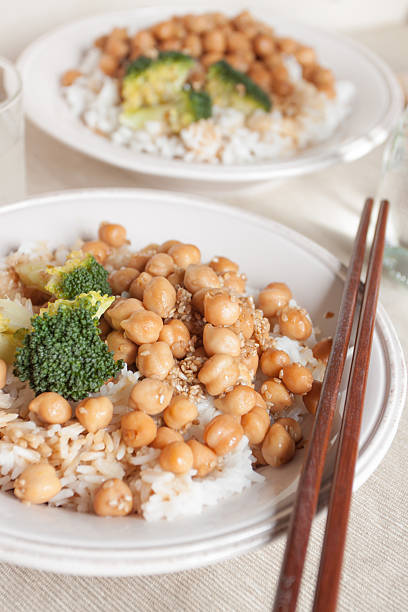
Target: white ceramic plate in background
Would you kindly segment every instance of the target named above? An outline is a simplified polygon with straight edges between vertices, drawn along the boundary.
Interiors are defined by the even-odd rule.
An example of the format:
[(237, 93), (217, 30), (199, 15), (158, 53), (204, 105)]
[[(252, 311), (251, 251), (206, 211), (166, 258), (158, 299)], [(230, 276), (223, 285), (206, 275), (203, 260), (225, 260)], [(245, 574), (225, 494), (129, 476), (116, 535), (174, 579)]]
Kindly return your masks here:
[[(34, 42), (23, 52), (18, 62), (23, 80), (26, 115), (42, 129), (66, 144), (91, 156), (122, 168), (154, 175), (203, 181), (248, 182), (293, 176), (313, 171), (343, 161), (350, 161), (361, 157), (384, 141), (402, 109), (402, 92), (393, 74), (383, 61), (363, 46), (337, 34), (322, 31), (276, 16), (272, 7), (255, 16), (271, 24), (279, 34), (292, 37), (314, 47), (322, 64), (333, 69), (336, 79), (352, 80), (357, 90), (351, 114), (330, 139), (323, 143), (312, 147), (285, 161), (272, 161), (243, 165), (219, 165), (171, 160), (150, 154), (138, 153), (96, 135), (72, 114), (61, 94), (59, 85), (61, 76), (67, 69), (77, 66), (82, 52), (92, 44), (95, 38), (110, 31), (114, 26), (127, 27), (131, 30), (142, 28), (177, 14), (209, 11), (209, 5), (195, 4), (193, 9), (189, 6), (147, 8), (100, 15), (73, 23), (53, 31)], [(235, 11), (227, 10), (227, 14), (236, 14), (240, 11), (239, 5)]]
[[(73, 242), (78, 235), (88, 238), (96, 234), (99, 222), (107, 219), (124, 224), (135, 248), (172, 238), (199, 244), (205, 260), (215, 254), (222, 254), (238, 261), (253, 287), (260, 288), (272, 280), (287, 281), (299, 303), (306, 307), (324, 335), (333, 333), (337, 319), (324, 319), (323, 314), (328, 311), (337, 312), (343, 289), (344, 268), (334, 256), (298, 233), (271, 221), (198, 198), (171, 193), (142, 190), (105, 190), (65, 191), (0, 208), (0, 257), (23, 242), (34, 240), (51, 240), (53, 244)], [(11, 494), (0, 493), (0, 560), (46, 570), (83, 575), (124, 575), (163, 573), (200, 566), (254, 549), (268, 542), (287, 524), (302, 458), (300, 450), (292, 462), (278, 469), (266, 468), (266, 481), (228, 499), (198, 516), (171, 522), (148, 523), (133, 516), (116, 519), (107, 519), (44, 506), (26, 507)], [(355, 488), (361, 485), (376, 468), (386, 453), (396, 431), (405, 396), (406, 374), (402, 351), (394, 330), (383, 308), (379, 306), (376, 324), (355, 481)], [(330, 473), (328, 473), (321, 498), (324, 502)]]

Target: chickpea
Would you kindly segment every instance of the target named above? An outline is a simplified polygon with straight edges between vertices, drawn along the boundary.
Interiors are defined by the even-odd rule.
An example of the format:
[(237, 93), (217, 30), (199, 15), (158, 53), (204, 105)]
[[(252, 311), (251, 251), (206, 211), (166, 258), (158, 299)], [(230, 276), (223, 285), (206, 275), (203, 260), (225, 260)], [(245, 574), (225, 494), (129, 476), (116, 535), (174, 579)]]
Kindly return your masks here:
[(160, 380), (164, 380), (167, 376), (169, 372), (174, 365), (174, 359), (170, 347), (164, 342), (159, 341), (154, 343), (149, 343), (141, 345), (138, 352), (136, 364), (140, 372), (143, 376), (157, 378)]
[[(124, 320), (130, 317), (133, 313), (144, 309), (142, 302), (140, 300), (133, 298), (124, 299), (116, 300), (110, 308), (105, 312), (105, 316), (112, 327), (116, 330), (122, 330), (120, 323)], [(107, 312), (108, 316), (106, 317)]]
[(242, 54), (237, 52), (238, 53), (229, 53), (225, 55), (225, 61), (229, 64), (236, 70), (243, 72), (247, 72), (250, 63), (248, 59)]
[(130, 296), (137, 299), (142, 300), (143, 298), (145, 287), (149, 284), (153, 277), (146, 272), (141, 272), (135, 279), (131, 284), (128, 291), (129, 291)]
[(209, 356), (220, 353), (230, 355), (237, 358), (240, 354), (240, 339), (231, 329), (225, 328), (219, 328), (215, 327), (210, 324), (206, 324), (203, 331), (203, 342), (206, 353)]
[(290, 38), (279, 38), (278, 40), (277, 38), (277, 43), (279, 50), (283, 53), (290, 54), (294, 54), (298, 48), (299, 47), (298, 43), (294, 40)]
[(152, 29), (153, 34), (160, 40), (166, 40), (171, 39), (175, 36), (176, 32), (175, 24), (172, 20), (168, 20), (155, 25)]
[(260, 66), (256, 65), (251, 67), (248, 72), (248, 75), (258, 86), (267, 91), (271, 88), (271, 76), (270, 72), (264, 66)]
[(203, 288), (216, 288), (220, 287), (220, 282), (218, 277), (214, 270), (208, 266), (200, 264), (193, 264), (188, 266), (185, 272), (184, 281), (185, 288), (193, 294)]
[(267, 405), (261, 394), (257, 392), (255, 392), (256, 396), (256, 403), (255, 405), (266, 410), (267, 410)]
[(275, 81), (273, 78), (272, 83), (272, 90), (275, 94), (279, 96), (284, 97), (288, 96), (292, 94), (294, 90), (294, 88), (293, 84), (289, 81), (285, 81), (277, 79)]
[(0, 389), (4, 388), (6, 384), (7, 374), (7, 366), (6, 362), (2, 359), (0, 359)]
[(72, 410), (70, 405), (67, 400), (57, 393), (51, 392), (45, 392), (40, 394), (31, 401), (28, 406), (30, 411), (38, 415), (39, 419), (45, 423), (54, 424), (62, 424), (69, 420), (72, 416)]
[(275, 49), (275, 43), (273, 37), (260, 33), (254, 38), (253, 43), (254, 50), (257, 55), (261, 57), (269, 56), (274, 53)]
[(303, 401), (309, 413), (315, 415), (317, 410), (320, 398), (322, 386), (322, 383), (318, 381), (313, 381), (311, 390), (307, 394), (303, 396)]
[(201, 259), (201, 253), (199, 249), (195, 245), (189, 244), (176, 244), (169, 249), (168, 253), (173, 259), (177, 267), (185, 269), (190, 265), (199, 263)]
[(105, 74), (109, 76), (114, 76), (117, 69), (118, 69), (119, 63), (118, 59), (108, 54), (103, 53), (100, 59), (99, 63), (99, 67), (101, 71)]
[(87, 398), (83, 400), (77, 405), (75, 413), (78, 420), (87, 430), (88, 432), (93, 433), (108, 426), (112, 419), (113, 413), (113, 404), (109, 398), (101, 396), (102, 397), (91, 398)]
[(255, 405), (250, 411), (241, 417), (241, 423), (244, 433), (247, 437), (251, 445), (256, 444), (261, 444), (263, 441), (270, 426), (270, 418), (268, 412), (265, 408)]
[(217, 256), (210, 261), (209, 266), (218, 274), (224, 274), (228, 272), (238, 272), (239, 268), (238, 264), (225, 257)]
[(201, 55), (203, 47), (202, 48), (202, 43), (199, 36), (195, 34), (188, 34), (184, 40), (183, 44), (183, 48), (184, 52), (185, 52), (193, 57), (198, 57)]
[(280, 377), (288, 389), (295, 394), (303, 395), (311, 390), (313, 381), (313, 376), (310, 370), (306, 367), (298, 363), (292, 363), (282, 368), (282, 374)]
[(147, 255), (138, 253), (133, 253), (129, 258), (127, 261), (127, 267), (131, 267), (143, 272), (146, 264), (149, 259), (150, 259), (151, 255)]
[(213, 64), (223, 59), (223, 55), (221, 53), (215, 52), (210, 52), (203, 54), (200, 59), (201, 63), (205, 69), (206, 68), (207, 68)]
[(334, 81), (334, 76), (331, 70), (324, 68), (320, 66), (316, 66), (312, 73), (311, 78), (312, 81), (318, 88), (324, 86), (329, 86), (333, 85)]
[(239, 443), (244, 433), (242, 426), (231, 414), (223, 414), (217, 416), (210, 421), (205, 428), (204, 433), (204, 441), (218, 456), (222, 456), (232, 451)]
[(169, 444), (163, 448), (159, 457), (159, 463), (163, 470), (175, 473), (176, 474), (183, 474), (189, 472), (193, 466), (193, 453), (190, 447), (183, 441), (176, 441)]
[(239, 367), (236, 359), (229, 355), (217, 354), (209, 358), (203, 365), (198, 374), (198, 378), (206, 387), (207, 392), (211, 395), (218, 395), (224, 392), (229, 387), (234, 386), (238, 379), (239, 375)]
[(173, 354), (177, 359), (181, 359), (186, 355), (190, 339), (190, 333), (186, 325), (180, 319), (172, 319), (169, 323), (165, 324), (162, 329), (159, 336), (159, 340), (167, 343), (170, 347)]
[(110, 253), (110, 249), (108, 245), (101, 241), (88, 241), (82, 245), (81, 249), (84, 253), (88, 253), (92, 254), (99, 263), (103, 265)]
[(226, 48), (226, 40), (225, 33), (219, 28), (212, 30), (204, 33), (202, 41), (203, 48), (206, 52), (210, 52), (223, 53)]
[(141, 51), (148, 51), (155, 48), (155, 39), (153, 35), (149, 31), (145, 30), (141, 30), (136, 33), (131, 42), (132, 47), (139, 49)]
[(163, 322), (160, 316), (153, 312), (143, 309), (132, 313), (129, 318), (122, 320), (120, 325), (125, 332), (126, 337), (136, 344), (142, 345), (143, 344), (155, 342), (158, 340), (160, 332), (163, 326)]
[(180, 51), (182, 48), (182, 42), (180, 39), (176, 38), (172, 38), (160, 42), (160, 50), (163, 51)]
[(225, 288), (235, 292), (239, 294), (244, 294), (246, 290), (246, 279), (245, 275), (241, 275), (234, 272), (227, 272), (222, 276), (224, 289)]
[(106, 339), (108, 334), (112, 331), (112, 329), (108, 322), (106, 318), (101, 318), (99, 321), (98, 325), (100, 332), (100, 336), (102, 340)]
[(142, 446), (149, 445), (155, 439), (157, 432), (157, 427), (155, 421), (147, 414), (141, 411), (133, 411), (122, 416), (121, 421), (121, 435), (124, 442), (127, 446), (134, 448), (141, 448)]
[(187, 444), (192, 451), (193, 455), (193, 467), (197, 472), (196, 476), (201, 478), (213, 471), (217, 464), (217, 457), (215, 453), (206, 445), (201, 443), (194, 439), (187, 440)]
[(258, 306), (263, 312), (265, 317), (272, 317), (276, 315), (278, 311), (287, 306), (293, 295), (285, 283), (271, 283), (259, 293), (258, 302)]
[(192, 304), (195, 309), (196, 310), (202, 315), (204, 315), (204, 298), (206, 294), (209, 290), (208, 288), (203, 288), (196, 291), (193, 295), (192, 300)]
[(130, 286), (135, 279), (140, 275), (139, 271), (133, 268), (122, 268), (113, 272), (109, 276), (109, 283), (112, 289), (112, 293), (115, 295), (119, 295), (123, 292), (128, 291)]
[(189, 399), (181, 395), (177, 395), (172, 400), (169, 405), (165, 410), (163, 414), (163, 418), (167, 426), (177, 430), (183, 428), (194, 420), (198, 414), (197, 406)]
[(187, 29), (195, 33), (200, 34), (204, 32), (209, 29), (210, 20), (208, 15), (203, 14), (201, 15), (186, 15), (184, 18), (184, 24)]
[(281, 312), (278, 319), (281, 334), (289, 337), (289, 338), (301, 341), (309, 338), (312, 332), (312, 325), (305, 311), (297, 308), (291, 308)]
[(163, 427), (158, 428), (156, 437), (150, 446), (157, 449), (162, 449), (173, 442), (184, 442), (183, 437), (181, 433), (171, 428), (163, 426)]
[(25, 468), (21, 475), (15, 480), (14, 487), (14, 493), (21, 501), (34, 504), (39, 504), (50, 501), (62, 488), (61, 482), (57, 476), (55, 468), (51, 464), (36, 463)]
[(296, 445), (303, 437), (301, 427), (299, 422), (294, 419), (290, 418), (279, 418), (276, 422), (284, 427), (289, 434), (293, 439)]
[(263, 373), (270, 378), (274, 378), (279, 376), (279, 373), (283, 367), (289, 365), (291, 362), (289, 355), (284, 351), (271, 348), (264, 351), (261, 357), (260, 362), (260, 366)]
[(161, 276), (156, 276), (145, 287), (143, 295), (143, 303), (146, 309), (155, 313), (164, 319), (169, 316), (176, 303), (176, 291), (172, 284), (165, 278)]
[(174, 271), (175, 266), (174, 261), (172, 257), (166, 253), (157, 253), (150, 258), (147, 262), (145, 266), (145, 271), (153, 276), (159, 276), (166, 277)]
[(331, 337), (322, 339), (322, 340), (315, 344), (315, 345), (312, 349), (313, 354), (315, 358), (321, 361), (327, 365), (330, 355), (333, 341)]
[(316, 52), (311, 47), (301, 46), (294, 54), (297, 61), (303, 66), (310, 66), (316, 64), (317, 59)]
[(175, 287), (184, 285), (183, 284), (185, 271), (183, 269), (179, 269), (167, 276), (167, 280)]
[(272, 414), (277, 414), (292, 404), (292, 398), (288, 390), (280, 379), (274, 378), (274, 379), (265, 381), (262, 385), (260, 391), (263, 398), (271, 408)]
[(98, 236), (100, 240), (106, 243), (110, 246), (116, 248), (124, 245), (127, 238), (126, 233), (126, 229), (122, 225), (116, 224), (106, 223), (102, 223), (99, 228)]
[(243, 337), (247, 340), (251, 338), (254, 331), (254, 325), (253, 314), (251, 310), (243, 305), (239, 317), (232, 326), (231, 328), (234, 332), (238, 334), (242, 333)]
[(204, 297), (204, 318), (210, 323), (217, 326), (220, 325), (232, 325), (236, 322), (240, 315), (241, 309), (240, 304), (236, 297), (225, 291), (219, 291), (213, 290), (208, 292)]
[(168, 253), (168, 252), (172, 246), (183, 244), (181, 242), (177, 240), (172, 239), (167, 241), (166, 241), (162, 244), (160, 248), (160, 252), (164, 253)]
[(129, 52), (129, 45), (127, 41), (111, 36), (109, 36), (106, 42), (104, 51), (108, 54), (115, 58), (119, 60), (123, 60)]
[(223, 397), (215, 399), (214, 403), (217, 409), (224, 413), (233, 415), (240, 416), (249, 412), (253, 409), (256, 403), (256, 393), (252, 387), (245, 385), (237, 385)]
[(239, 53), (247, 49), (250, 49), (250, 43), (248, 38), (244, 32), (232, 31), (227, 38), (227, 50), (231, 52), (237, 52)]
[(132, 341), (125, 337), (123, 333), (119, 331), (114, 331), (109, 333), (106, 339), (107, 347), (108, 345), (109, 350), (113, 352), (113, 356), (115, 361), (122, 360), (129, 365), (135, 363), (136, 359), (137, 351), (137, 347)]
[(82, 76), (82, 74), (79, 70), (73, 69), (66, 71), (63, 75), (61, 79), (61, 85), (65, 87), (70, 86), (80, 77)]
[(295, 453), (295, 443), (293, 439), (283, 426), (275, 422), (270, 428), (266, 435), (262, 445), (262, 454), (266, 462), (273, 467), (277, 467), (290, 461), (293, 457)]
[(173, 390), (171, 386), (164, 382), (153, 378), (146, 378), (137, 382), (130, 393), (129, 401), (129, 405), (132, 409), (139, 410), (150, 415), (155, 415), (161, 413), (169, 404), (173, 394)]
[(124, 516), (129, 514), (132, 510), (132, 504), (133, 500), (131, 491), (127, 484), (121, 480), (116, 478), (112, 478), (107, 480), (95, 490), (93, 501), (93, 505), (95, 513), (100, 516)]
[(242, 364), (244, 364), (247, 368), (253, 377), (255, 376), (257, 371), (259, 362), (259, 358), (256, 350), (249, 352), (244, 356), (241, 356), (240, 360)]
[(94, 46), (102, 50), (103, 50), (107, 41), (108, 37), (109, 36), (104, 35), (95, 39), (93, 45), (94, 43)]

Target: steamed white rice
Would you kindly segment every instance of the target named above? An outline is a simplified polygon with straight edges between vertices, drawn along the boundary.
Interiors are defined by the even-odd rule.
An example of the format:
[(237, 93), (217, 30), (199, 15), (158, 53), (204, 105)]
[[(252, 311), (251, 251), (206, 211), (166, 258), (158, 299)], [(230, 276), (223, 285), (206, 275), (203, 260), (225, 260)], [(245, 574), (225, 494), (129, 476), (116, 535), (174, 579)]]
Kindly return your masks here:
[(105, 75), (98, 67), (101, 51), (94, 47), (87, 51), (79, 68), (82, 74), (71, 86), (61, 88), (61, 92), (74, 115), (83, 121), (87, 127), (110, 140), (117, 145), (127, 147), (138, 153), (150, 153), (170, 159), (180, 159), (190, 162), (206, 162), (216, 164), (241, 164), (286, 158), (307, 147), (327, 140), (350, 112), (355, 90), (354, 85), (347, 81), (338, 81), (335, 86), (336, 96), (331, 99), (302, 78), (302, 69), (293, 56), (287, 56), (285, 63), (295, 90), (285, 110), (275, 107), (269, 113), (259, 110), (248, 118), (235, 109), (214, 107), (211, 119), (197, 121), (181, 131), (180, 135), (169, 135), (164, 124), (152, 121), (145, 124), (144, 129), (135, 130), (119, 122), (121, 107), (117, 80)]

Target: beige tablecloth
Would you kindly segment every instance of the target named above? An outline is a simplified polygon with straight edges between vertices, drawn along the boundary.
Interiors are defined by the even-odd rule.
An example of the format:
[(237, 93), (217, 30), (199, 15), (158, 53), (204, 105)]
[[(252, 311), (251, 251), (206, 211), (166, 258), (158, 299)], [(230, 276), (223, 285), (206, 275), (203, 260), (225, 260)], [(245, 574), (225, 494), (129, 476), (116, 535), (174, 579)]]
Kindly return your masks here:
[[(182, 611), (263, 611), (271, 608), (284, 545), (283, 536), (261, 550), (206, 568), (164, 576), (118, 579), (67, 577), (0, 564), (0, 611), (95, 611), (99, 610)], [(408, 419), (405, 413), (390, 451), (379, 468), (354, 496), (339, 604), (339, 611), (360, 612), (402, 612), (408, 610), (408, 586), (407, 575), (408, 541), (407, 537), (408, 473), (406, 466)], [(211, 195), (231, 204), (278, 220), (304, 233), (347, 261), (360, 210), (366, 195), (375, 193), (382, 153), (378, 150), (359, 161), (286, 182), (268, 184), (235, 193), (216, 192)], [(68, 149), (29, 125), (27, 131), (28, 193), (68, 188), (100, 186), (142, 186), (167, 188), (169, 183), (141, 177), (100, 163)], [(398, 70), (408, 69), (408, 28), (396, 26), (354, 35), (378, 51)], [(408, 290), (383, 279), (382, 299), (398, 331), (406, 352), (408, 348)], [(321, 515), (314, 523), (299, 606), (302, 611), (310, 609), (325, 516)]]

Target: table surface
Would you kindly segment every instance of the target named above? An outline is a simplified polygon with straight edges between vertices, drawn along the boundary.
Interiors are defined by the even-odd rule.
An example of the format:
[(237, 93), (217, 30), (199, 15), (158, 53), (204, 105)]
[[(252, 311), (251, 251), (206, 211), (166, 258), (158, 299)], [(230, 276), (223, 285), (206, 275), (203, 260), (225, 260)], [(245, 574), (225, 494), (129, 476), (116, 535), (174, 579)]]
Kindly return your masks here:
[[(283, 534), (264, 549), (206, 568), (155, 577), (117, 578), (113, 579), (64, 576), (0, 564), (0, 610), (40, 611), (61, 611), (134, 610), (260, 611), (271, 608), (285, 541)], [(397, 434), (390, 450), (379, 468), (353, 497), (338, 610), (354, 612), (371, 612), (385, 609), (389, 612), (408, 610), (408, 588), (406, 576), (408, 553), (407, 522), (408, 492), (408, 473), (405, 460), (408, 429), (406, 410)], [(364, 197), (375, 193), (381, 162), (381, 148), (361, 160), (322, 171), (317, 174), (232, 192), (206, 193), (227, 203), (275, 219), (305, 234), (331, 251), (343, 261), (348, 260)], [(119, 170), (70, 150), (29, 124), (26, 145), (29, 194), (72, 188), (115, 186), (168, 188), (169, 183)], [(408, 27), (392, 26), (352, 33), (354, 37), (370, 46), (387, 60), (396, 71), (408, 70)], [(396, 327), (406, 353), (408, 348), (408, 325), (407, 290), (384, 278), (381, 299)], [(323, 512), (314, 522), (298, 610), (310, 610), (325, 518)], [(13, 38), (13, 54), (20, 49)], [(194, 185), (188, 185), (188, 191), (195, 192)], [(170, 185), (180, 189), (186, 185)]]

